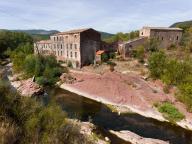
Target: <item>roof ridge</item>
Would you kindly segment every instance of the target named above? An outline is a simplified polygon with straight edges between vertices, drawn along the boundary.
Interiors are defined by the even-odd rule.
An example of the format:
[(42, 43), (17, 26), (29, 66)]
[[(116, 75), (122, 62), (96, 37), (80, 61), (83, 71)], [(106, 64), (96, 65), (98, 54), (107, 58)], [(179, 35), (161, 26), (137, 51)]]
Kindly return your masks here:
[(55, 34), (56, 35), (64, 34), (77, 33), (83, 32), (87, 30), (91, 29), (93, 28), (81, 28), (79, 29), (74, 29), (62, 32)]

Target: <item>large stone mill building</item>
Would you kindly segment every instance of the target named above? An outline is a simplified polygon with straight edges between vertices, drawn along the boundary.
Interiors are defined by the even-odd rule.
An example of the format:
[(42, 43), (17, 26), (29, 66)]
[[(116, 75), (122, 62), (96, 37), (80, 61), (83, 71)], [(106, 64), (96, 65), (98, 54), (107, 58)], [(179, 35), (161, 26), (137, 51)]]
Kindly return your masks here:
[(37, 42), (34, 45), (34, 50), (35, 54), (39, 54), (50, 55), (52, 54), (56, 56), (57, 60), (68, 62), (70, 61), (72, 63), (73, 67), (81, 67), (89, 64), (94, 63), (96, 51), (100, 49), (101, 36), (100, 33), (93, 29), (89, 28), (87, 29), (80, 29), (63, 32), (55, 34), (51, 36), (50, 35), (50, 40), (43, 41)]
[(179, 28), (175, 28), (157, 27), (144, 27), (140, 30), (139, 34), (139, 38), (133, 39), (135, 40), (129, 40), (131, 41), (121, 43), (118, 47), (118, 51), (123, 57), (124, 58), (128, 57), (130, 55), (130, 51), (139, 46), (139, 45), (143, 45), (146, 41), (152, 39), (156, 39), (158, 42), (159, 47), (157, 48), (167, 48), (171, 46), (172, 44), (177, 45), (180, 43), (182, 36), (183, 30)]

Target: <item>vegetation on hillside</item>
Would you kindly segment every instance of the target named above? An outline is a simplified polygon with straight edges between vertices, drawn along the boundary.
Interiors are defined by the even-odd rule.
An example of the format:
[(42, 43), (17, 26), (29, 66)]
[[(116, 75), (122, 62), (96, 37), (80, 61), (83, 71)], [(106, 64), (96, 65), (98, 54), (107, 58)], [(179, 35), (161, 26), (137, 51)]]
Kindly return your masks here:
[(33, 43), (33, 38), (30, 36), (24, 33), (17, 32), (1, 31), (0, 32), (0, 57), (1, 57), (5, 56), (4, 52), (8, 50), (9, 48), (9, 50), (13, 50), (22, 45), (28, 44), (32, 45)]
[(139, 37), (139, 31), (133, 31), (129, 33), (121, 33), (123, 32), (118, 33), (111, 37), (104, 39), (103, 40), (108, 43), (111, 43), (119, 41), (126, 41)]
[(47, 85), (51, 85), (55, 84), (58, 80), (60, 76), (63, 72), (67, 72), (67, 71), (66, 67), (65, 69), (61, 67), (54, 56), (47, 56), (37, 55), (33, 55), (33, 47), (32, 49), (31, 45), (23, 45), (12, 51), (7, 52), (10, 56), (11, 60), (13, 63), (13, 68), (14, 72), (24, 73), (24, 75), (27, 79), (28, 78), (35, 76), (36, 80), (37, 83), (44, 86)]
[(192, 21), (185, 21), (183, 22), (179, 22), (172, 25), (169, 27), (176, 27), (184, 29), (184, 31), (190, 28), (191, 26), (192, 28)]
[(172, 122), (176, 122), (181, 120), (185, 118), (185, 116), (180, 112), (179, 111), (174, 105), (168, 102), (163, 102), (165, 103), (157, 104), (156, 105), (156, 106), (160, 113), (161, 112), (165, 118)]
[(104, 40), (109, 38), (115, 35), (110, 33), (104, 32), (100, 32), (101, 36), (101, 39)]
[(80, 133), (80, 127), (77, 125), (66, 120), (66, 113), (57, 105), (53, 102), (45, 106), (40, 102), (32, 98), (27, 97), (23, 97), (14, 92), (10, 92), (10, 86), (4, 81), (0, 80), (0, 99), (1, 103), (0, 108), (0, 143), (4, 144), (9, 143), (16, 143), (20, 144), (24, 143), (53, 144), (92, 144), (94, 140), (85, 136)]
[(191, 58), (187, 58), (182, 60), (183, 61), (173, 58), (169, 57), (163, 52), (154, 52), (156, 53), (152, 53), (148, 60), (150, 73), (152, 78), (157, 79), (161, 79), (166, 85), (171, 86), (169, 85), (177, 86), (178, 90), (176, 97), (181, 101), (187, 105), (189, 111), (192, 111), (192, 90), (191, 92), (192, 84), (192, 62)]

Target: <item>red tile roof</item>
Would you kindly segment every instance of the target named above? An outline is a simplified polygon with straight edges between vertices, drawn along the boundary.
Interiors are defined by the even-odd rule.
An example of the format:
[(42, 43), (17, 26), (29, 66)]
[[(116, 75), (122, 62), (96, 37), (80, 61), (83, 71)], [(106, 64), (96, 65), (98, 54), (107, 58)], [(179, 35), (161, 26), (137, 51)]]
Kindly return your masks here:
[(100, 55), (104, 53), (106, 51), (102, 50), (100, 50), (96, 52), (96, 55)]

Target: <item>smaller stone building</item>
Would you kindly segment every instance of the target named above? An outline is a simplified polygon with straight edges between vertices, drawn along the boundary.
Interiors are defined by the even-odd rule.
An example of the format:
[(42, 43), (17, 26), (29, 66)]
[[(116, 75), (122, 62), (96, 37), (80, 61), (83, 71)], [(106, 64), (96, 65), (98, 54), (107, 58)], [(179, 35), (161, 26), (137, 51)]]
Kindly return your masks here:
[(143, 27), (140, 31), (140, 37), (147, 37), (149, 39), (154, 39), (158, 40), (159, 44), (159, 48), (167, 48), (171, 46), (172, 44), (177, 45), (180, 43), (182, 36), (183, 30), (179, 28), (174, 28), (158, 27)]
[(123, 58), (125, 59), (130, 56), (131, 52), (134, 48), (136, 48), (141, 45), (145, 43), (147, 39), (146, 37), (139, 37), (141, 38), (137, 38), (126, 42), (121, 42), (123, 43), (119, 44), (118, 48), (118, 52), (122, 57)]
[(119, 54), (121, 54), (123, 58), (129, 57), (130, 55), (131, 50), (132, 50), (139, 46), (140, 45), (144, 45), (147, 41), (148, 40), (155, 39), (158, 43), (158, 48), (167, 48), (171, 46), (172, 45), (177, 45), (180, 43), (182, 36), (183, 30), (179, 28), (175, 28), (157, 27), (143, 27), (140, 31), (140, 33), (139, 38), (134, 39), (127, 42), (123, 42), (118, 45), (118, 50)]

